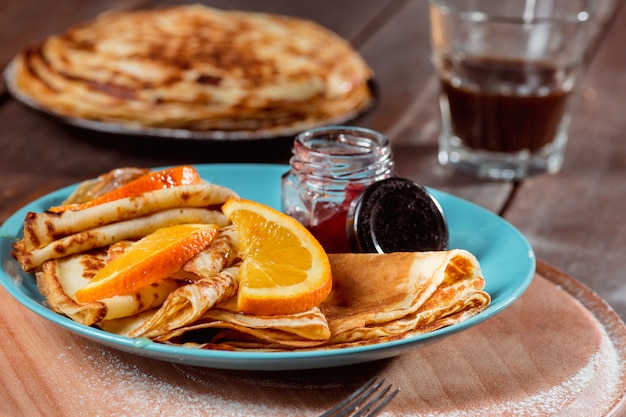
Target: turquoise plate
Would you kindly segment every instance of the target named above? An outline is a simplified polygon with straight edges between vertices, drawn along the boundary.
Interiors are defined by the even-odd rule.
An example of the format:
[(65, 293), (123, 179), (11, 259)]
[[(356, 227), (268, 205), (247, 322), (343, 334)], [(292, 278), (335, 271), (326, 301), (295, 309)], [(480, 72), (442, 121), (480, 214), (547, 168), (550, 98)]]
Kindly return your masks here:
[[(477, 205), (436, 190), (430, 190), (440, 203), (447, 219), (450, 233), (450, 248), (461, 248), (472, 252), (480, 262), (486, 283), (486, 290), (493, 300), (487, 309), (464, 322), (431, 332), (400, 340), (359, 347), (330, 350), (282, 352), (231, 352), (193, 349), (166, 345), (110, 334), (95, 328), (82, 325), (50, 310), (38, 290), (33, 275), (24, 273), (10, 254), (12, 245), (22, 234), (23, 221), (28, 211), (39, 212), (59, 203), (73, 191), (75, 185), (56, 191), (34, 201), (13, 214), (0, 228), (0, 259), (2, 263), (0, 283), (19, 303), (52, 323), (109, 347), (156, 359), (183, 364), (216, 368), (243, 370), (297, 370), (341, 366), (393, 357), (436, 341), (481, 323), (503, 310), (520, 297), (529, 285), (535, 273), (535, 255), (527, 240), (511, 225), (500, 217)], [(242, 196), (280, 209), (280, 177), (288, 168), (283, 165), (244, 164), (215, 164), (196, 166), (202, 177), (211, 182), (231, 188)]]

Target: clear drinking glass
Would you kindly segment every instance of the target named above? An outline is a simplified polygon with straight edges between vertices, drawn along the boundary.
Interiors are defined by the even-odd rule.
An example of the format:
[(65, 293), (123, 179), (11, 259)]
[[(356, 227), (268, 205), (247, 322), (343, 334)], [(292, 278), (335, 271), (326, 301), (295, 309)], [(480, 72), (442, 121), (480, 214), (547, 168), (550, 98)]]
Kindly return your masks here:
[(483, 177), (504, 180), (513, 180), (539, 173), (557, 173), (562, 166), (574, 93), (583, 75), (583, 61), (592, 13), (591, 2), (580, 0), (430, 0), (430, 12), (433, 62), (440, 79), (440, 108), (442, 125), (439, 142), (439, 163)]

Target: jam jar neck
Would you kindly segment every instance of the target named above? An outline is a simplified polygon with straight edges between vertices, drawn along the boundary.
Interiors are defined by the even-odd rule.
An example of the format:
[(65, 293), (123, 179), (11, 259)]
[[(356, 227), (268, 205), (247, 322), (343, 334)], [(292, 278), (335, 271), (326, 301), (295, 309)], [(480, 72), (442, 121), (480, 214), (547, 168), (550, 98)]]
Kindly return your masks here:
[(394, 166), (390, 142), (386, 136), (380, 133), (369, 129), (357, 127), (332, 126), (309, 130), (299, 134), (294, 142), (293, 155), (289, 161), (292, 168), (306, 178), (310, 185), (319, 184), (327, 185), (331, 181), (340, 185), (349, 183), (370, 181), (390, 177)]

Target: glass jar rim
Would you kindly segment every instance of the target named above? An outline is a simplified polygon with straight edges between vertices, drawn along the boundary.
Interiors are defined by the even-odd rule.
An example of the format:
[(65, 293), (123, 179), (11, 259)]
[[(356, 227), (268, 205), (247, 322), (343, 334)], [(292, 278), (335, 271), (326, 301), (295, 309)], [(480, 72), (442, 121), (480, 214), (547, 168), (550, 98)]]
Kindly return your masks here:
[(378, 178), (392, 171), (394, 164), (390, 142), (387, 136), (379, 132), (365, 128), (349, 126), (328, 126), (309, 130), (298, 135), (294, 143), (290, 165), (305, 175), (311, 180), (327, 181), (331, 179), (335, 181), (360, 181), (366, 178)]
[[(307, 149), (307, 151), (322, 155), (329, 153), (320, 151), (321, 148), (311, 146), (310, 142), (324, 135), (328, 135), (324, 138), (327, 142), (329, 138), (335, 139), (334, 142), (347, 144), (351, 146), (356, 146), (356, 143), (350, 143), (345, 140), (346, 135), (352, 134), (352, 138), (357, 138), (361, 140), (368, 140), (378, 148), (383, 148), (390, 147), (390, 142), (387, 136), (379, 132), (367, 128), (352, 126), (327, 126), (312, 129), (301, 133), (296, 136), (296, 142)], [(354, 155), (359, 155), (364, 152), (355, 152)], [(343, 153), (340, 155), (352, 155), (349, 153)], [(329, 136), (334, 134), (337, 136)]]

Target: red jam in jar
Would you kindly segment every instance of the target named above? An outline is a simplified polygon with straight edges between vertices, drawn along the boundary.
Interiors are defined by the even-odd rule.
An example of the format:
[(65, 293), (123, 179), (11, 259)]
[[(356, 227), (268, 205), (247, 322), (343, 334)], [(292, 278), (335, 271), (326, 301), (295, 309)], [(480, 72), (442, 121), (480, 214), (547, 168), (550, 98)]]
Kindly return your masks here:
[(347, 234), (346, 222), (352, 201), (369, 185), (386, 178), (392, 177), (394, 166), (390, 143), (387, 137), (369, 129), (345, 126), (332, 126), (310, 130), (298, 135), (294, 141), (293, 154), (290, 160), (291, 170), (282, 176), (282, 211), (298, 220), (311, 231), (328, 253), (352, 252)]
[(326, 252), (331, 253), (344, 253), (351, 252), (351, 248), (348, 237), (341, 234), (341, 231), (346, 231), (347, 218), (351, 203), (366, 187), (361, 184), (348, 184), (345, 191), (344, 200), (340, 203), (335, 203), (327, 202), (316, 206), (314, 217), (318, 220), (316, 224), (307, 227), (323, 246)]

